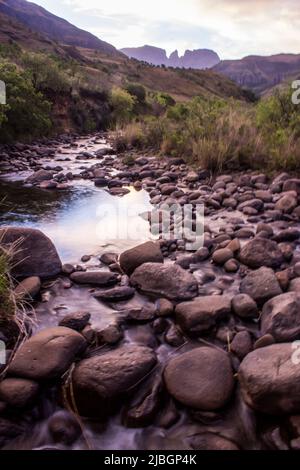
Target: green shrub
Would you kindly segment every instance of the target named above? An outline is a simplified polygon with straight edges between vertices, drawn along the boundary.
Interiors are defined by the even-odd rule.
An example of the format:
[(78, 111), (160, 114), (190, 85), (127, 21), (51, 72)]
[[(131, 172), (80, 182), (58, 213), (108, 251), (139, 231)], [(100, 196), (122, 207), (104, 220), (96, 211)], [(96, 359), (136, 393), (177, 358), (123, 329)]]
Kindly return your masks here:
[(137, 102), (141, 104), (145, 103), (146, 97), (146, 90), (142, 85), (134, 83), (128, 83), (125, 88), (125, 89), (129, 94), (135, 98)]
[(2, 112), (2, 116), (0, 124), (0, 141), (12, 141), (20, 139), (28, 139), (43, 136), (48, 134), (52, 126), (50, 117), (51, 105), (45, 98), (42, 93), (36, 91), (30, 79), (26, 73), (19, 70), (12, 64), (4, 63), (0, 65), (0, 80), (4, 81), (6, 85), (7, 104), (4, 108), (4, 117)]
[(127, 91), (123, 89), (116, 87), (112, 89), (110, 101), (113, 108), (113, 116), (115, 124), (124, 124), (128, 123), (133, 116), (133, 112), (136, 101), (136, 98), (134, 97)]
[(43, 92), (53, 92), (59, 94), (70, 91), (70, 84), (67, 75), (61, 70), (56, 62), (46, 55), (31, 53), (23, 55), (23, 64), (29, 75), (35, 90)]

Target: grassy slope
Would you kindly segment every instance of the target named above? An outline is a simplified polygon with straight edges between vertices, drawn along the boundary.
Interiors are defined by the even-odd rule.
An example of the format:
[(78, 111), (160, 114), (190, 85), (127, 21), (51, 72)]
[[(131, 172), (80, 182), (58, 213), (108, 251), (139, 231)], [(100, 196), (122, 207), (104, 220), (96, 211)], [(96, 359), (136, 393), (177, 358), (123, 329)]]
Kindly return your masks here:
[(114, 57), (95, 50), (66, 46), (47, 39), (38, 33), (27, 28), (19, 22), (0, 13), (0, 43), (15, 43), (25, 50), (53, 54), (64, 60), (75, 59), (81, 71), (83, 81), (92, 89), (108, 89), (115, 85), (122, 86), (128, 81), (142, 83), (149, 91), (158, 91), (170, 93), (176, 100), (183, 101), (189, 99), (196, 95), (214, 95), (225, 98), (232, 97), (239, 99), (245, 99), (242, 90), (229, 79), (211, 71), (203, 71), (161, 68), (152, 66), (120, 56)]

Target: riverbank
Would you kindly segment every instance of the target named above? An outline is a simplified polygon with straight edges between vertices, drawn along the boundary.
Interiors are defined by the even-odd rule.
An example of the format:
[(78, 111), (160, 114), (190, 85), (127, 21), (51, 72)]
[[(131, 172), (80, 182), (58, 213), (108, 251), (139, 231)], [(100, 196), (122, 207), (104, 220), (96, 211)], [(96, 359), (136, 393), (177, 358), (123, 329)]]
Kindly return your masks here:
[[(299, 368), (293, 359), (293, 342), (300, 337), (299, 299), (298, 294), (300, 254), (299, 250), (300, 180), (283, 173), (271, 179), (267, 175), (250, 172), (213, 177), (205, 170), (191, 170), (181, 159), (144, 156), (129, 159), (117, 157), (102, 134), (74, 141), (68, 137), (35, 145), (10, 148), (2, 160), (1, 173), (7, 184), (17, 185), (3, 208), (4, 224), (9, 225), (2, 243), (8, 244), (22, 235), (28, 243), (26, 256), (20, 259), (13, 274), (20, 280), (26, 278), (33, 298), (26, 313), (31, 320), (28, 335), (32, 335), (17, 351), (9, 364), (5, 378), (0, 384), (1, 414), (1, 445), (7, 448), (175, 449), (228, 449), (232, 450), (297, 448), (300, 436), (298, 431), (299, 395)], [(160, 212), (161, 204), (205, 205), (204, 245), (196, 251), (186, 251), (188, 239), (152, 240), (148, 222), (152, 210)], [(147, 209), (135, 213), (134, 220), (143, 222), (142, 238), (125, 246), (109, 235), (97, 245), (94, 223), (81, 233), (81, 226), (96, 218), (99, 205), (123, 200), (134, 206), (140, 194)], [(65, 218), (56, 218), (62, 204), (65, 209), (81, 206), (86, 196), (86, 188), (95, 195), (96, 202), (87, 219), (83, 217), (91, 198), (81, 211), (71, 210), (72, 225), (65, 224), (65, 235), (78, 229), (79, 235), (69, 252), (58, 242)], [(24, 189), (34, 194), (46, 194), (51, 203), (19, 210)], [(50, 210), (53, 230), (51, 234), (46, 222)], [(34, 223), (24, 209), (36, 212)], [(101, 226), (103, 232), (108, 231), (109, 219)], [(45, 238), (38, 228), (52, 239)], [(30, 428), (31, 438), (25, 437)]]

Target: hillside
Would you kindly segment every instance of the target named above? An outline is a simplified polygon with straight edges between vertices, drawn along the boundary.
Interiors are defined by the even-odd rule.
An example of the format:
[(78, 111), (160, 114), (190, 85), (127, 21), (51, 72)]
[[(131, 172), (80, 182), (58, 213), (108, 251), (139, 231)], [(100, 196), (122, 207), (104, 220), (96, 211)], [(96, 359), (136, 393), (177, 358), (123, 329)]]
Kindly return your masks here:
[[(113, 88), (122, 93), (129, 86), (142, 86), (147, 99), (138, 112), (147, 112), (153, 101), (159, 102), (161, 93), (169, 101), (168, 94), (177, 102), (186, 102), (197, 96), (206, 98), (215, 97), (227, 99), (232, 98), (244, 101), (251, 99), (248, 94), (232, 81), (211, 70), (200, 70), (173, 68), (155, 66), (132, 59), (117, 51), (110, 54), (101, 47), (84, 47), (56, 41), (38, 30), (34, 30), (32, 18), (22, 15), (22, 21), (16, 20), (15, 10), (7, 9), (5, 14), (0, 8), (0, 77), (7, 85), (8, 104), (13, 95), (13, 109), (0, 113), (0, 140), (31, 139), (47, 132), (57, 133), (77, 131), (86, 132), (107, 128), (115, 117), (111, 100)], [(27, 126), (33, 111), (38, 118), (35, 126)], [(13, 0), (12, 4), (25, 4), (23, 0)], [(7, 1), (0, 0), (0, 6), (6, 5)], [(36, 8), (34, 4), (28, 4), (30, 8)], [(42, 9), (43, 16), (49, 13)]]
[[(176, 100), (183, 101), (191, 98), (196, 95), (206, 96), (210, 94), (226, 98), (231, 97), (244, 100), (244, 92), (229, 79), (225, 79), (213, 71), (189, 70), (184, 70), (156, 67), (129, 59), (122, 54), (116, 55), (109, 55), (98, 49), (70, 46), (56, 42), (27, 26), (10, 16), (0, 12), (0, 40), (2, 45), (16, 46), (25, 51), (53, 55), (63, 62), (67, 69), (69, 61), (75, 62), (77, 74), (80, 78), (81, 87), (93, 91), (107, 90), (114, 86), (122, 86), (128, 82), (139, 82), (149, 90), (166, 92), (172, 95)], [(12, 61), (19, 59), (11, 57)]]
[(76, 46), (95, 49), (101, 51), (102, 53), (116, 56), (121, 55), (113, 46), (101, 40), (90, 33), (82, 30), (71, 24), (65, 20), (54, 15), (43, 8), (33, 3), (22, 0), (0, 0), (0, 13), (2, 13), (35, 31), (41, 34), (48, 39), (64, 44), (72, 46)]
[(134, 48), (124, 48), (120, 50), (130, 58), (134, 58), (140, 61), (143, 61), (155, 65), (164, 65), (168, 67), (190, 68), (197, 69), (205, 69), (213, 67), (220, 62), (219, 56), (213, 51), (205, 49), (192, 50), (186, 50), (184, 55), (180, 57), (176, 49), (168, 58), (166, 50), (151, 46), (145, 45), (145, 46)]
[(259, 56), (249, 56), (239, 60), (229, 60), (221, 62), (213, 68), (213, 70), (224, 75), (236, 82), (239, 86), (250, 89), (259, 94), (263, 93), (281, 83), (290, 76), (299, 72), (300, 72), (300, 54), (279, 54), (267, 57)]

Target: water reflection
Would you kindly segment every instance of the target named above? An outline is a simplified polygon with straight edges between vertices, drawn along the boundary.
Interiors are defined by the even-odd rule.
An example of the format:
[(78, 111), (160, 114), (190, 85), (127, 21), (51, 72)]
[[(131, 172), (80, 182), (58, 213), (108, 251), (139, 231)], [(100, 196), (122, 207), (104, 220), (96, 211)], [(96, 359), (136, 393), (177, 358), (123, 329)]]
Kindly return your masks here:
[[(38, 228), (52, 239), (61, 257), (64, 262), (77, 262), (83, 254), (96, 255), (108, 250), (119, 252), (151, 238), (148, 222), (138, 216), (142, 212), (152, 208), (146, 191), (136, 191), (132, 188), (129, 194), (120, 199), (111, 195), (104, 190), (95, 188), (92, 182), (80, 181), (76, 186), (65, 191), (49, 191), (36, 188), (25, 188), (18, 182), (10, 183), (0, 182), (1, 218), (1, 225), (14, 225)], [(128, 229), (133, 240), (127, 235)], [(116, 240), (116, 231), (120, 238)]]

